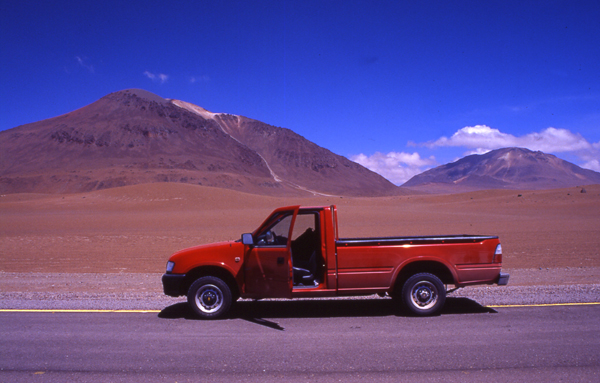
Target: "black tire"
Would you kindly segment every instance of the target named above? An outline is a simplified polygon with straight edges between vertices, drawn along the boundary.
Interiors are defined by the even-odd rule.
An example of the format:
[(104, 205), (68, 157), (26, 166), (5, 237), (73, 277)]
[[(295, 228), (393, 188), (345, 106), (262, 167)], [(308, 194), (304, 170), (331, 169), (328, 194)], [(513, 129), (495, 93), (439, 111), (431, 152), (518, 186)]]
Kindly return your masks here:
[(204, 319), (215, 319), (220, 318), (227, 314), (232, 304), (232, 295), (231, 290), (227, 284), (219, 278), (211, 276), (206, 276), (198, 279), (190, 286), (187, 297), (188, 303), (194, 312), (200, 317)]
[(430, 316), (439, 314), (444, 306), (446, 297), (446, 290), (441, 280), (435, 275), (428, 273), (419, 273), (410, 277), (403, 286), (401, 295), (403, 304), (406, 309), (413, 314), (419, 316)]

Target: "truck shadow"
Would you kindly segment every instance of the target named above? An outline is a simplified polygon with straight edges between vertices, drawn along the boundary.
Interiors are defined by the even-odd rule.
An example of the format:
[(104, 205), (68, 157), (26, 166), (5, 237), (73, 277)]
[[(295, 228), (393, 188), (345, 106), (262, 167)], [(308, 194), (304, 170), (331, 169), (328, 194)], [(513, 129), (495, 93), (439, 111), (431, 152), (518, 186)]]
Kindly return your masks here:
[[(270, 327), (277, 328), (277, 324), (271, 325), (263, 318), (320, 318), (343, 317), (374, 317), (389, 316), (410, 317), (410, 313), (400, 310), (395, 302), (390, 299), (340, 299), (336, 300), (301, 300), (279, 301), (244, 301), (236, 302), (227, 318), (228, 319), (242, 319)], [(460, 314), (497, 313), (493, 309), (485, 307), (470, 299), (462, 297), (458, 298), (448, 297), (441, 315)], [(199, 320), (186, 303), (182, 302), (165, 308), (157, 315), (161, 318), (168, 319), (176, 319), (181, 318), (193, 320)]]

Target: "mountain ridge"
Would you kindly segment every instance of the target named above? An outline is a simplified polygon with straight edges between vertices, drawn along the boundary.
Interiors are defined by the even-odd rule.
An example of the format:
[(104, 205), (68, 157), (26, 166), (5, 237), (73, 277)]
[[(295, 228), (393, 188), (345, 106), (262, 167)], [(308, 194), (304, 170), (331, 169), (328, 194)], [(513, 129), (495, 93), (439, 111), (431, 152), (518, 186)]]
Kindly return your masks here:
[(179, 182), (232, 189), (266, 195), (302, 195), (308, 194), (366, 196), (397, 195), (402, 190), (374, 172), (320, 147), (288, 129), (275, 127), (243, 116), (210, 112), (203, 108), (183, 101), (166, 99), (144, 90), (129, 89), (109, 94), (93, 103), (66, 114), (0, 132), (0, 149), (4, 154), (0, 160), (0, 193), (34, 192), (78, 192), (143, 183), (160, 182)]
[(436, 167), (413, 177), (401, 186), (409, 189), (442, 193), (470, 191), (492, 189), (512, 189), (531, 190), (554, 189), (593, 184), (600, 184), (600, 173), (585, 169), (550, 154), (523, 148), (502, 148), (480, 155), (470, 155), (451, 163)]

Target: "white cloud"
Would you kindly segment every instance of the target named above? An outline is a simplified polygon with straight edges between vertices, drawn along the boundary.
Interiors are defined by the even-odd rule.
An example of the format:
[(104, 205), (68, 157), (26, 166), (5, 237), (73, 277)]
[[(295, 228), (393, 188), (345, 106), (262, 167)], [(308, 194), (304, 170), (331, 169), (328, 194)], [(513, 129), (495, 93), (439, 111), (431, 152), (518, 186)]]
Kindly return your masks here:
[(143, 74), (152, 80), (155, 80), (156, 79), (156, 75), (148, 71), (145, 71)]
[[(432, 149), (447, 147), (465, 148), (462, 157), (473, 154), (484, 154), (492, 150), (508, 147), (520, 147), (547, 153), (566, 153), (579, 158), (578, 165), (584, 168), (600, 172), (600, 143), (591, 143), (578, 133), (574, 133), (566, 129), (548, 128), (540, 132), (536, 132), (518, 136), (502, 132), (485, 125), (478, 125), (461, 128), (450, 137), (442, 137), (436, 140), (423, 143), (408, 142), (408, 146), (425, 147)], [(435, 166), (439, 165), (435, 157), (422, 158), (419, 153), (391, 152), (386, 154), (378, 152), (370, 156), (363, 154), (351, 156), (350, 159), (381, 175), (397, 185), (401, 185), (415, 175), (419, 174)]]
[(520, 147), (527, 148), (531, 150), (553, 153), (564, 152), (571, 152), (583, 150), (592, 150), (593, 146), (584, 138), (580, 134), (574, 133), (566, 129), (548, 128), (538, 133), (532, 133), (519, 137), (509, 134), (500, 132), (498, 129), (494, 129), (484, 125), (477, 125), (475, 126), (462, 128), (453, 134), (450, 138), (442, 137), (435, 141), (425, 143), (424, 146), (431, 148), (440, 147), (464, 147), (472, 150), (476, 153), (480, 153), (491, 150), (507, 147)]
[(143, 74), (147, 77), (153, 81), (158, 82), (159, 82), (162, 84), (166, 82), (168, 80), (169, 76), (165, 74), (159, 73), (161, 74), (155, 74), (151, 72), (147, 71), (146, 70)]
[(95, 71), (93, 65), (86, 63), (86, 60), (83, 58), (79, 56), (76, 56), (75, 58), (80, 66), (86, 69), (91, 73), (95, 73)]
[(592, 159), (594, 160), (589, 161), (582, 165), (580, 167), (600, 172), (600, 160), (596, 159)]
[(516, 136), (502, 132), (484, 125), (478, 125), (462, 128), (453, 134), (450, 138), (444, 137), (416, 146), (423, 146), (433, 149), (439, 147), (463, 147), (469, 150), (463, 155), (482, 154), (491, 150), (508, 147), (521, 147), (536, 151), (540, 151), (548, 153), (570, 153), (580, 158), (582, 163), (580, 167), (600, 171), (600, 143), (591, 143), (578, 133), (574, 133), (566, 129), (559, 129), (550, 127), (540, 132), (531, 133), (521, 136)]
[(400, 185), (404, 183), (414, 176), (438, 164), (434, 157), (426, 158), (421, 158), (418, 153), (400, 153), (396, 152), (384, 153), (377, 152), (370, 156), (362, 154), (351, 156), (350, 159), (381, 175), (395, 184)]

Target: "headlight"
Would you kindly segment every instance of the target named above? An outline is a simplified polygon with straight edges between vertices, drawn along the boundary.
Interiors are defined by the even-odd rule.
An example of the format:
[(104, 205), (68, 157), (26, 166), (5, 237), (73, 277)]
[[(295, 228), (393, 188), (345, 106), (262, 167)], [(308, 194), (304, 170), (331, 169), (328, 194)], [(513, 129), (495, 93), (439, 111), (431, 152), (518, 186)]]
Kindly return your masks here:
[(169, 261), (167, 262), (166, 271), (167, 273), (171, 273), (172, 272), (175, 265), (175, 263), (171, 261)]

